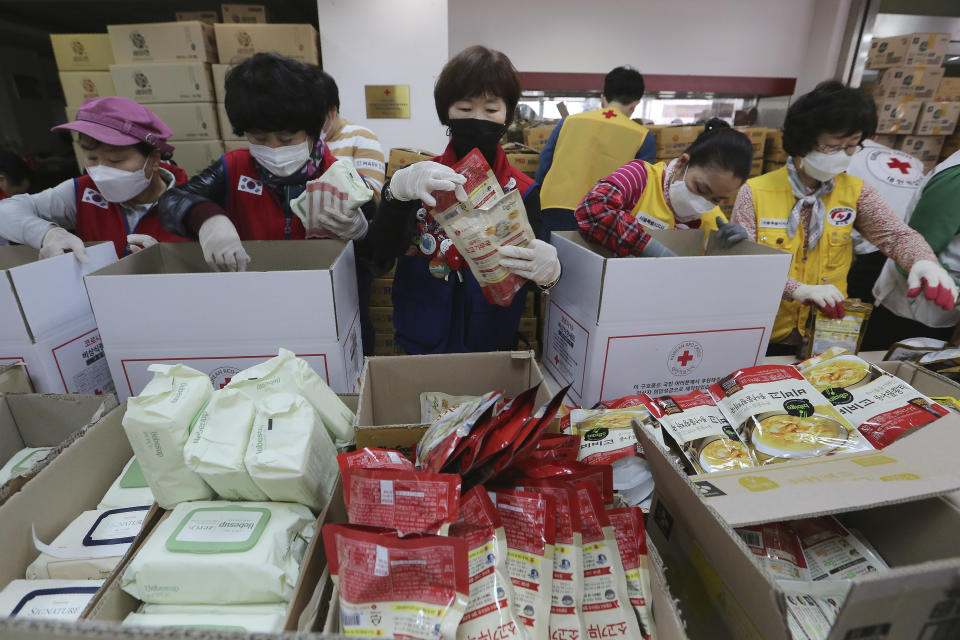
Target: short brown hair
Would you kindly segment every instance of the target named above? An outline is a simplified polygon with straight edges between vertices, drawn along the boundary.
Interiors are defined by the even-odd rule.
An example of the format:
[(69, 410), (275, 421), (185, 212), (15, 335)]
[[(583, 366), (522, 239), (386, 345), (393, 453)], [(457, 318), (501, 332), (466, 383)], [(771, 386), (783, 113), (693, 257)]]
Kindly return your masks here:
[(441, 124), (447, 125), (449, 108), (455, 101), (486, 95), (502, 98), (507, 106), (507, 125), (511, 124), (520, 95), (520, 86), (518, 74), (510, 59), (503, 53), (480, 45), (475, 45), (465, 49), (448, 61), (438, 77), (434, 90), (435, 103)]

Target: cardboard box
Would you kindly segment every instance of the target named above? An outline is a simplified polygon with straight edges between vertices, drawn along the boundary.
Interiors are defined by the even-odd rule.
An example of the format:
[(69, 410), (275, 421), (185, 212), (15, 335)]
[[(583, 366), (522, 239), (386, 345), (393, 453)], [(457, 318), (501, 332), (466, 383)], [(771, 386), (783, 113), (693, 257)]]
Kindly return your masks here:
[(145, 104), (181, 102), (213, 102), (214, 96), (209, 64), (204, 63), (159, 63), (155, 64), (134, 64), (112, 65), (110, 69), (117, 95), (123, 96)]
[(218, 62), (213, 26), (203, 22), (193, 22), (164, 22), (139, 24), (109, 25), (107, 27), (115, 61), (119, 64), (132, 64), (170, 62)]
[(223, 143), (225, 153), (239, 149), (243, 149), (248, 148), (248, 144), (247, 140), (224, 140)]
[(209, 102), (198, 102), (196, 103), (160, 103), (150, 104), (149, 108), (173, 131), (172, 141), (175, 147), (179, 147), (176, 141), (199, 140), (216, 140), (220, 138), (220, 134), (215, 103)]
[(949, 157), (954, 153), (960, 150), (960, 136), (949, 136), (946, 140), (945, 140), (938, 159), (942, 161)]
[(388, 333), (392, 335), (395, 331), (393, 323), (393, 309), (392, 305), (379, 307), (375, 306), (370, 306), (369, 311), (371, 319), (375, 332), (380, 333)]
[[(561, 385), (572, 384), (569, 397), (583, 407), (637, 393), (675, 393), (703, 388), (740, 367), (752, 366), (763, 360), (791, 259), (789, 254), (745, 240), (727, 251), (710, 245), (702, 256), (703, 234), (698, 230), (653, 231), (653, 235), (681, 256), (674, 258), (614, 258), (604, 248), (586, 243), (577, 232), (554, 232), (552, 240), (564, 269), (564, 276), (550, 293), (544, 332), (544, 365)], [(738, 273), (735, 281), (715, 277), (720, 274)]]
[(206, 23), (211, 25), (219, 22), (219, 14), (215, 11), (183, 11), (175, 13), (175, 18), (177, 22), (192, 21), (197, 21)]
[(33, 393), (34, 389), (26, 370), (25, 365), (21, 362), (2, 365), (0, 365), (0, 394), (13, 393)]
[(781, 129), (766, 128), (766, 133), (763, 156), (765, 160), (775, 160), (779, 154), (784, 153), (783, 146), (783, 133)]
[(115, 62), (109, 36), (103, 32), (94, 34), (51, 34), (50, 39), (58, 69), (62, 71), (96, 70), (105, 71)]
[(69, 71), (58, 73), (67, 107), (79, 107), (87, 99), (116, 95), (111, 73), (107, 71)]
[(224, 23), (267, 23), (266, 8), (264, 5), (246, 4), (221, 4), (221, 12)]
[(405, 353), (401, 347), (395, 341), (393, 331), (386, 333), (375, 333), (374, 338), (374, 356), (385, 356), (404, 355)]
[(377, 278), (372, 281), (369, 305), (376, 307), (388, 307), (392, 306), (392, 293), (393, 277), (389, 278)]
[(504, 146), (504, 150), (509, 163), (516, 168), (530, 177), (534, 177), (539, 165), (539, 152), (533, 149), (517, 143), (510, 143)]
[(939, 101), (960, 101), (960, 77), (944, 77), (939, 84), (934, 100)]
[(904, 151), (924, 162), (938, 160), (944, 140), (943, 136), (911, 136), (903, 136), (898, 142), (897, 149)]
[[(754, 157), (754, 161), (759, 158), (762, 159), (765, 149), (765, 142), (767, 133), (767, 129), (763, 127), (736, 127), (737, 130), (745, 134), (750, 140), (753, 147)], [(782, 136), (781, 138), (781, 148), (782, 146)]]
[(432, 152), (420, 149), (406, 148), (391, 148), (389, 154), (388, 162), (386, 170), (386, 177), (390, 177), (398, 170), (418, 161), (425, 160), (429, 160), (439, 155)]
[(539, 153), (544, 147), (546, 143), (556, 126), (556, 123), (536, 126), (523, 129), (523, 144)]
[(194, 141), (180, 141), (175, 144), (175, 150), (173, 156), (174, 161), (191, 177), (202, 171), (221, 158), (224, 152), (223, 143), (219, 140), (198, 140)]
[[(430, 425), (420, 423), (420, 392), (437, 391), (455, 395), (481, 395), (493, 390), (504, 390), (507, 397), (513, 397), (543, 380), (542, 374), (532, 354), (528, 351), (401, 356), (386, 358), (367, 358), (363, 371), (357, 415), (356, 446), (360, 448), (371, 446), (394, 448), (409, 452)], [(541, 384), (537, 397), (538, 404), (547, 403), (551, 395), (545, 384)]]
[(751, 165), (750, 177), (759, 176), (764, 172), (764, 161), (762, 156), (756, 156)]
[(960, 102), (939, 101), (941, 102), (923, 102), (916, 127), (914, 131), (915, 135), (948, 135), (953, 133), (960, 118)]
[(888, 134), (879, 134), (874, 137), (874, 141), (879, 144), (886, 146), (890, 148), (895, 148), (898, 139), (896, 135)]
[(939, 159), (935, 160), (922, 161), (922, 170), (924, 174), (928, 173), (934, 169), (940, 161)]
[(216, 41), (220, 62), (227, 64), (235, 63), (258, 52), (271, 51), (310, 64), (316, 65), (320, 63), (318, 42), (319, 34), (311, 24), (216, 24), (215, 27)]
[(695, 140), (704, 129), (703, 125), (670, 126), (658, 126), (648, 125), (647, 129), (656, 136), (657, 149), (656, 154), (656, 159), (672, 159), (681, 155)]
[(105, 348), (121, 400), (139, 393), (152, 376), (146, 369), (151, 363), (183, 363), (209, 374), (216, 388), (222, 388), (235, 373), (275, 356), (279, 347), (289, 348), (307, 361), (337, 393), (354, 393), (359, 383), (362, 360), (353, 244), (333, 240), (245, 241), (244, 247), (253, 260), (245, 273), (213, 273), (206, 264), (198, 243), (163, 243), (137, 253), (120, 262), (87, 276), (86, 283), (95, 315), (100, 321)]
[(224, 103), (217, 103), (216, 105), (217, 119), (219, 123), (219, 128), (223, 138), (226, 142), (227, 140), (234, 141), (241, 140), (246, 144), (246, 137), (235, 134), (226, 111)]
[(878, 82), (874, 90), (874, 96), (878, 99), (908, 98), (923, 99), (932, 99), (937, 90), (944, 75), (943, 67), (927, 66), (917, 66), (915, 67), (895, 67), (884, 70), (879, 75)]
[(884, 38), (872, 38), (870, 45), (866, 68), (871, 69), (882, 69), (901, 65), (905, 66), (928, 65), (938, 66), (942, 64), (948, 48), (951, 36), (949, 33), (914, 33)]
[(876, 106), (878, 118), (877, 132), (883, 134), (907, 134), (912, 132), (918, 119), (921, 106), (920, 102), (913, 100), (894, 99), (890, 100), (878, 101)]
[(225, 76), (231, 65), (227, 64), (211, 64), (212, 77), (214, 88), (215, 98), (218, 103), (225, 103)]
[(88, 244), (87, 252), (89, 264), (81, 264), (70, 254), (38, 261), (36, 250), (26, 246), (0, 247), (0, 365), (22, 362), (36, 390), (45, 393), (111, 393), (113, 387), (94, 318), (83, 282), (83, 275), (116, 262), (117, 258), (113, 243)]

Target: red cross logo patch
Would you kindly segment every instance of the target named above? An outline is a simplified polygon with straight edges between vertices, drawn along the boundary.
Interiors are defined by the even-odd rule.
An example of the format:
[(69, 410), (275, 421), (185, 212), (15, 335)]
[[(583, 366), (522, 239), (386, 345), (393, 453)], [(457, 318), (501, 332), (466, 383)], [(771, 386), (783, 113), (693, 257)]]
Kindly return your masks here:
[(899, 170), (902, 174), (907, 175), (909, 172), (910, 164), (901, 160), (891, 157), (887, 164), (888, 167), (895, 170)]
[(384, 95), (388, 96), (392, 93), (389, 88), (384, 90)]
[(615, 118), (616, 114), (614, 110), (612, 109), (611, 109), (604, 112), (603, 113), (604, 117), (607, 119)]
[(673, 348), (670, 352), (667, 363), (669, 371), (676, 376), (685, 376), (689, 374), (697, 368), (701, 362), (703, 357), (703, 350), (702, 345), (698, 342), (690, 340), (682, 342)]

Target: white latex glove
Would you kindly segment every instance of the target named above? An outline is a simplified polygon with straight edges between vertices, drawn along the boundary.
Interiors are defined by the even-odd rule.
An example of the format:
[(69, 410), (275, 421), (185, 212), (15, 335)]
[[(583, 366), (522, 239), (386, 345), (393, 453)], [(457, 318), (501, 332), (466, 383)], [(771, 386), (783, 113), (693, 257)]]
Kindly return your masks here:
[(561, 274), (561, 266), (554, 246), (535, 238), (526, 248), (510, 245), (500, 246), (499, 251), (503, 258), (499, 264), (517, 275), (532, 281), (539, 285), (544, 286), (555, 282)]
[(814, 285), (802, 284), (793, 293), (793, 300), (806, 304), (812, 304), (817, 306), (829, 317), (833, 319), (841, 319), (845, 317), (844, 296), (834, 285)]
[[(365, 236), (368, 228), (368, 222), (362, 212), (358, 209), (350, 209), (346, 207), (347, 194), (328, 184), (324, 188), (307, 192), (307, 205), (314, 215), (308, 215), (308, 219), (314, 219), (320, 225), (321, 229), (307, 229), (307, 237), (323, 237), (333, 235), (345, 240), (359, 239)], [(324, 230), (331, 232), (324, 234)]]
[(60, 255), (68, 251), (72, 251), (75, 258), (80, 262), (86, 264), (88, 260), (83, 242), (80, 238), (60, 227), (54, 227), (47, 232), (44, 236), (39, 253), (39, 258), (43, 259)]
[(203, 223), (199, 231), (198, 236), (205, 260), (211, 268), (217, 271), (245, 271), (250, 259), (243, 247), (238, 234), (232, 222), (224, 215), (217, 215), (210, 218)]
[(436, 206), (436, 200), (431, 193), (435, 191), (455, 191), (456, 198), (461, 202), (467, 201), (467, 195), (462, 185), (466, 183), (466, 177), (458, 173), (445, 165), (430, 161), (421, 161), (410, 165), (394, 173), (389, 184), (389, 191), (395, 199), (403, 201), (420, 200), (428, 207)]
[(909, 272), (907, 280), (908, 290), (908, 297), (914, 298), (919, 295), (922, 288), (927, 300), (948, 311), (953, 309), (957, 298), (957, 287), (951, 276), (937, 263), (927, 260), (920, 260), (915, 263)]
[(130, 252), (134, 253), (158, 244), (157, 240), (151, 236), (146, 234), (131, 234), (127, 236), (127, 247)]

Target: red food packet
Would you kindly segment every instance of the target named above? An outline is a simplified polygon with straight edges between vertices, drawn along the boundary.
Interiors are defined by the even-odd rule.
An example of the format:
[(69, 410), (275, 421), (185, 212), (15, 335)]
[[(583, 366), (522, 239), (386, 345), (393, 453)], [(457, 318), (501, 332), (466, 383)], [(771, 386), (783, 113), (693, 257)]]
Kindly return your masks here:
[(350, 471), (354, 469), (398, 469), (415, 470), (414, 464), (410, 460), (398, 451), (378, 448), (364, 448), (355, 451), (337, 454), (337, 460), (345, 483)]
[(373, 636), (454, 640), (468, 602), (469, 578), (467, 543), (460, 539), (436, 536), (425, 536), (403, 539), (392, 533), (374, 532), (343, 524), (328, 524), (321, 529), (331, 577), (339, 588), (342, 633), (354, 636)]
[(500, 472), (512, 462), (526, 459), (530, 457), (551, 424), (571, 385), (567, 385), (557, 393), (533, 415), (531, 420), (522, 427), (516, 442), (511, 444), (511, 454), (509, 459), (500, 459), (495, 465), (495, 472)]
[(417, 467), (427, 472), (438, 472), (449, 463), (461, 440), (469, 435), (475, 424), (482, 422), (486, 416), (493, 412), (495, 406), (502, 396), (502, 391), (492, 391), (475, 400), (462, 403), (440, 416), (427, 430), (417, 445), (415, 459)]
[(620, 409), (645, 406), (644, 400), (647, 394), (640, 394), (636, 395), (631, 395), (622, 397), (614, 400), (602, 401), (593, 408), (602, 409)]
[(551, 460), (576, 461), (579, 453), (580, 445), (580, 436), (575, 435), (553, 434), (548, 433), (543, 435), (531, 455), (532, 458), (542, 460)]
[(613, 482), (613, 471), (611, 465), (590, 465), (582, 462), (553, 460), (529, 460), (520, 461), (515, 467), (519, 472), (533, 478), (548, 478), (561, 477), (567, 481), (583, 479), (589, 480), (595, 483), (601, 492), (604, 504), (612, 504), (614, 491)]
[(640, 622), (644, 638), (649, 638), (652, 629), (648, 596), (650, 589), (649, 571), (646, 544), (646, 535), (642, 510), (637, 507), (629, 507), (606, 511), (614, 530), (626, 579), (629, 599)]
[[(451, 168), (466, 178), (466, 182), (463, 187), (470, 200), (470, 204), (475, 208), (480, 208), (491, 203), (503, 195), (503, 191), (489, 164), (478, 149), (474, 149), (454, 164)], [(459, 203), (454, 191), (433, 191), (433, 195), (437, 203), (432, 211), (445, 211)]]
[(460, 473), (465, 474), (489, 460), (490, 457), (509, 445), (510, 439), (516, 437), (516, 433), (530, 415), (536, 401), (536, 397), (540, 384), (540, 383), (524, 391), (511, 401), (497, 414), (489, 418), (482, 424), (478, 424), (464, 440), (460, 460)]
[(752, 553), (758, 557), (763, 565), (778, 579), (809, 581), (810, 577), (805, 561), (803, 551), (797, 535), (785, 521), (737, 528), (736, 532), (744, 541)]
[(344, 479), (344, 497), (350, 524), (382, 527), (396, 530), (401, 536), (419, 533), (445, 533), (450, 524), (457, 520), (459, 512), (461, 481), (458, 475), (426, 473), (413, 470), (381, 469), (353, 469)]

